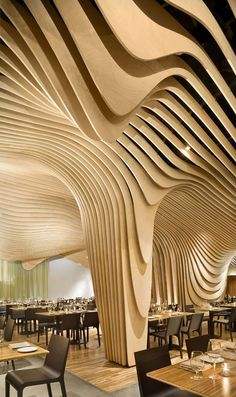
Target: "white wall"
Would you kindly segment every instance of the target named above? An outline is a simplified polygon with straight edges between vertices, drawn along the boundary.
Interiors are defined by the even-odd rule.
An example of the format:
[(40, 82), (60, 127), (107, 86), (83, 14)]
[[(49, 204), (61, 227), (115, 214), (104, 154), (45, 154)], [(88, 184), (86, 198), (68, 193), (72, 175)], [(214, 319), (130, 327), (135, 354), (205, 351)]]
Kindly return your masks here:
[(230, 266), (228, 271), (228, 275), (236, 275), (236, 266)]
[(82, 296), (85, 297), (89, 297), (94, 295), (93, 289), (90, 269), (75, 263), (70, 260), (65, 258), (49, 261), (48, 282), (48, 299), (54, 299), (63, 297), (66, 298), (73, 298)]

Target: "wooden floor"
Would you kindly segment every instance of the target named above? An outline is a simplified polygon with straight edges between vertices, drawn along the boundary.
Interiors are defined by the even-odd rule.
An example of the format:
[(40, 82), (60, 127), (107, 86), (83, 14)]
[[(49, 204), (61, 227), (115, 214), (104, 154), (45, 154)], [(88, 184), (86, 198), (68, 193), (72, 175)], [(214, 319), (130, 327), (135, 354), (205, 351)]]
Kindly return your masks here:
[[(126, 368), (106, 360), (102, 340), (99, 348), (95, 332), (91, 331), (90, 334), (90, 339), (86, 349), (83, 346), (79, 349), (78, 345), (70, 345), (69, 353), (67, 363), (67, 370), (84, 380), (107, 392), (110, 392), (122, 389), (132, 384), (137, 383), (136, 371), (136, 367)], [(27, 340), (37, 344), (37, 337), (33, 334), (27, 339), (25, 335), (18, 335), (15, 331), (14, 336), (14, 341), (23, 340)], [(181, 361), (179, 351), (171, 351), (172, 364)], [(40, 346), (45, 347), (45, 336), (40, 336)], [(229, 340), (229, 333), (223, 333), (223, 338)], [(204, 325), (203, 333), (208, 333)], [(184, 359), (188, 358), (186, 352), (184, 352)], [(151, 341), (151, 347), (157, 344)]]

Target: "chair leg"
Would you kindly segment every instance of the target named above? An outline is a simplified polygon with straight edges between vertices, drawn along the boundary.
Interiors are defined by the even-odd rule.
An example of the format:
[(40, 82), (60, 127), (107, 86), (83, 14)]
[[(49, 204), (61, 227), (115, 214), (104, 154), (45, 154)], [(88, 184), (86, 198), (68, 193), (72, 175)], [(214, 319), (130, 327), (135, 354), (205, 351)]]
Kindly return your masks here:
[(48, 346), (48, 330), (47, 326), (45, 330), (46, 336), (46, 346)]
[(222, 335), (222, 324), (220, 322), (220, 338)]
[(54, 397), (52, 395), (51, 386), (49, 382), (47, 385), (48, 392), (48, 396), (50, 397)]
[(83, 334), (84, 344), (85, 349), (86, 347), (86, 339), (85, 330), (83, 327)]
[(182, 346), (181, 342), (182, 344), (181, 337), (181, 336), (178, 337), (179, 345), (181, 360), (183, 357)]
[(87, 327), (87, 342), (89, 342), (89, 327)]
[(150, 347), (150, 336), (148, 331), (147, 336), (147, 349), (151, 348)]
[(5, 383), (5, 397), (10, 397), (10, 385), (6, 380)]
[(101, 345), (100, 339), (99, 328), (98, 326), (97, 330), (97, 334), (99, 346)]
[(63, 378), (62, 380), (60, 380), (61, 389), (62, 393), (62, 397), (67, 397), (65, 385), (64, 380)]

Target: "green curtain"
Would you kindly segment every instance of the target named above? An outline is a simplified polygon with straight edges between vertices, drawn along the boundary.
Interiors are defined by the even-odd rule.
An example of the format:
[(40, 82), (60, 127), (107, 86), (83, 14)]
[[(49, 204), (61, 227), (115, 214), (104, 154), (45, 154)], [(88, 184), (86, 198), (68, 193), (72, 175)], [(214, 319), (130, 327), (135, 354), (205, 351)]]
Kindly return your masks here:
[(31, 298), (38, 299), (48, 299), (48, 261), (45, 261), (36, 266), (31, 270), (25, 270), (22, 266), (21, 262), (17, 261), (8, 261), (0, 259), (0, 300), (8, 300), (27, 299)]

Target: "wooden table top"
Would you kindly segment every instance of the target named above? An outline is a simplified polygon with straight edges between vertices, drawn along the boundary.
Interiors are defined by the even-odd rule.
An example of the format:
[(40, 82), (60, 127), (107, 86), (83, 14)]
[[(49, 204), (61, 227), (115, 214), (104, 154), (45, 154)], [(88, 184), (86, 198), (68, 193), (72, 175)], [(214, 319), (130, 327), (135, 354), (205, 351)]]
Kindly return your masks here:
[(23, 343), (26, 343), (32, 347), (37, 347), (37, 350), (33, 352), (26, 352), (22, 353), (17, 351), (17, 349), (14, 349), (9, 346), (15, 342), (4, 342), (3, 345), (0, 345), (0, 362), (3, 361), (9, 361), (23, 358), (31, 356), (41, 355), (45, 355), (49, 353), (49, 351), (41, 347), (31, 343), (25, 342)]
[(170, 318), (171, 317), (188, 316), (190, 316), (194, 313), (188, 312), (183, 312), (171, 311), (173, 312), (168, 311), (164, 311), (162, 312), (148, 315), (148, 320), (149, 322), (161, 320)]
[[(218, 378), (215, 380), (210, 379), (208, 376), (212, 374), (213, 370), (212, 368), (202, 372), (202, 379), (196, 380), (191, 379), (192, 373), (183, 369), (179, 367), (179, 363), (175, 365), (172, 365), (147, 373), (147, 376), (155, 380), (161, 381), (168, 384), (178, 388), (184, 390), (191, 392), (203, 397), (236, 397), (236, 363), (235, 366), (234, 371), (232, 370), (231, 376), (222, 376), (222, 364), (216, 364), (216, 373), (218, 374)], [(225, 363), (232, 363), (232, 360), (225, 360)]]
[(200, 307), (195, 307), (195, 313), (196, 311), (198, 312), (202, 312), (206, 311), (211, 312), (215, 312), (229, 310), (232, 308), (230, 307), (226, 307), (222, 306), (218, 307), (207, 307), (204, 306)]
[(233, 303), (225, 303), (221, 305), (222, 307), (227, 308), (225, 307), (232, 308), (236, 308), (236, 302), (231, 302)]

